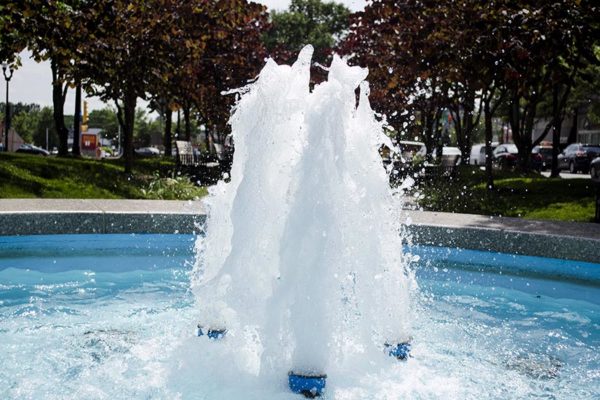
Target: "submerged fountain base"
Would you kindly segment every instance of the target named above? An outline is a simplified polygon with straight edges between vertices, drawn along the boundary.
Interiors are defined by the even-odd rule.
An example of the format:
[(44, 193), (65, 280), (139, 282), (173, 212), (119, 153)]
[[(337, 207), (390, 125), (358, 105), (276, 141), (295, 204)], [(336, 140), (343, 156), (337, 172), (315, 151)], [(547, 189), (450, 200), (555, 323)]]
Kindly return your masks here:
[(197, 327), (196, 332), (196, 336), (200, 337), (205, 335), (210, 339), (218, 340), (223, 338), (227, 332), (226, 329), (208, 329), (204, 327), (199, 324)]
[(408, 359), (410, 355), (411, 345), (408, 341), (403, 343), (398, 343), (394, 345), (387, 343), (384, 345), (386, 351), (388, 355), (396, 358), (400, 360), (404, 361)]
[(307, 398), (315, 398), (321, 396), (325, 388), (327, 375), (325, 374), (301, 374), (290, 371), (288, 375), (288, 382), (290, 390), (295, 393), (304, 395)]

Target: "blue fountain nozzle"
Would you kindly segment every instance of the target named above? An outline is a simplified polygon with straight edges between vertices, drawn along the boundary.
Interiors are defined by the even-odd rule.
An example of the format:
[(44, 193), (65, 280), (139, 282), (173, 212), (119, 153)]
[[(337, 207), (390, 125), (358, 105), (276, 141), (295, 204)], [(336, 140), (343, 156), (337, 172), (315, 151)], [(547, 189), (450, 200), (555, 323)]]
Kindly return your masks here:
[(410, 357), (411, 346), (410, 342), (399, 343), (393, 344), (385, 343), (385, 349), (388, 355), (396, 358), (399, 360), (406, 360)]
[(291, 370), (288, 374), (288, 382), (290, 390), (295, 393), (304, 395), (307, 398), (315, 398), (321, 396), (325, 388), (327, 375), (325, 374), (316, 374), (296, 373)]
[(227, 331), (226, 329), (207, 329), (202, 326), (199, 323), (196, 330), (196, 336), (200, 337), (205, 335), (210, 339), (219, 340), (217, 339), (222, 339), (225, 335)]

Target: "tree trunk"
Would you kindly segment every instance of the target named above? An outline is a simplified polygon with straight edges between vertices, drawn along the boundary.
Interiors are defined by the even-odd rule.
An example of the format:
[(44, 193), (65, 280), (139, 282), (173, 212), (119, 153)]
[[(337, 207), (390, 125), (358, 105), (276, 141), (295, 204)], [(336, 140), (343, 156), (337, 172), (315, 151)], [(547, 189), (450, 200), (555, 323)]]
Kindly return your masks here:
[(484, 98), (484, 114), (485, 136), (485, 151), (486, 155), (485, 162), (486, 182), (486, 186), (489, 191), (494, 190), (494, 184), (492, 166), (493, 157), (492, 144), (493, 137), (492, 122), (492, 114), (490, 106), (491, 96)]
[(579, 110), (579, 109), (576, 105), (573, 110), (573, 116), (572, 125), (567, 141), (567, 145), (574, 143), (577, 141), (578, 122)]
[(73, 129), (73, 141), (72, 154), (77, 157), (81, 156), (80, 144), (81, 116), (81, 92), (82, 88), (79, 82), (76, 87), (75, 100), (74, 120)]
[(474, 119), (474, 113), (475, 101), (474, 97), (469, 97), (468, 108), (465, 110), (466, 118), (464, 130), (464, 141), (463, 148), (461, 148), (461, 152), (463, 155), (463, 160), (469, 163), (472, 146), (472, 140), (473, 132), (475, 128), (476, 121)]
[(442, 124), (440, 124), (440, 120), (442, 116), (442, 110), (443, 109), (439, 108), (435, 115), (434, 128), (434, 137), (436, 153), (436, 164), (441, 165), (442, 161), (443, 149), (444, 144), (442, 138)]
[(123, 116), (124, 146), (125, 168), (125, 173), (129, 174), (132, 173), (134, 152), (133, 145), (133, 139), (135, 116), (135, 112), (137, 97), (134, 93), (126, 93), (123, 102)]
[(517, 164), (518, 169), (524, 172), (528, 171), (530, 168), (530, 154), (532, 149), (531, 142), (531, 131), (526, 128), (529, 124), (525, 121), (529, 118), (529, 114), (522, 115), (520, 107), (520, 97), (516, 95), (511, 99), (511, 110), (509, 118), (514, 142), (518, 149)]
[(59, 138), (58, 155), (63, 157), (68, 156), (68, 130), (65, 125), (64, 118), (64, 104), (66, 96), (66, 88), (63, 90), (62, 82), (59, 78), (59, 71), (56, 62), (51, 60), (51, 66), (53, 82), (52, 83), (53, 115), (56, 131)]
[(558, 109), (558, 94), (559, 88), (556, 84), (553, 89), (553, 95), (552, 99), (553, 109), (553, 118), (552, 127), (553, 131), (552, 148), (552, 156), (551, 177), (559, 177), (558, 159), (558, 155), (560, 152), (560, 141), (562, 120), (560, 117), (560, 113)]
[(209, 124), (207, 123), (205, 123), (205, 135), (206, 149), (209, 155), (210, 154), (212, 153), (212, 149), (210, 137), (210, 131)]
[(461, 119), (460, 114), (460, 107), (457, 107), (456, 116), (453, 117), (455, 125), (460, 128), (456, 130), (457, 142), (458, 146), (461, 151), (462, 158), (465, 162), (469, 162), (472, 143), (472, 135), (477, 123), (478, 123), (480, 113), (475, 113), (475, 95), (476, 94), (469, 90), (465, 94), (463, 108), (463, 115)]
[(183, 109), (184, 115), (184, 119), (185, 139), (186, 141), (191, 142), (191, 135), (190, 114), (190, 107), (186, 105)]
[(163, 142), (165, 149), (165, 157), (172, 157), (172, 116), (173, 112), (168, 105), (165, 111), (165, 121), (164, 142)]

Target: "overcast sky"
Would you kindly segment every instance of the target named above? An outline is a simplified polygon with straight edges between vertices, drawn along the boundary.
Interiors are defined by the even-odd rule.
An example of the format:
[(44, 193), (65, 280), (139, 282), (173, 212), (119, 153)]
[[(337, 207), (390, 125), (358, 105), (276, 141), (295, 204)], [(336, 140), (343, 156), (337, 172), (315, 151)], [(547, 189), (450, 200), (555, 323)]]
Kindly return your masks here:
[[(21, 53), (22, 67), (15, 72), (10, 82), (10, 99), (11, 103), (18, 102), (31, 103), (35, 103), (45, 106), (52, 106), (51, 75), (50, 66), (48, 62), (40, 63), (39, 64), (29, 58), (29, 52)], [(287, 9), (291, 0), (259, 0), (258, 2), (265, 4), (268, 8), (282, 10)], [(345, 4), (349, 8), (354, 11), (363, 9), (367, 0), (337, 0), (337, 2)], [(72, 114), (74, 109), (74, 91), (70, 90), (65, 103), (65, 114)], [(96, 98), (86, 98), (90, 110), (100, 108), (104, 108), (105, 104), (100, 101)], [(4, 102), (5, 82), (2, 78), (0, 93), (0, 101)]]

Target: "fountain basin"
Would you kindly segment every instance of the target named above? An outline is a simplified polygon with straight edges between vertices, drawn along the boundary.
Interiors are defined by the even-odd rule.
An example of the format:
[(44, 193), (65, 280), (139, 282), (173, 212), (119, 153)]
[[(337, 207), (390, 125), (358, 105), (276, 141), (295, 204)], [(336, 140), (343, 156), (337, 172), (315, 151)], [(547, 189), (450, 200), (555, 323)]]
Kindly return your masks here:
[[(0, 398), (174, 398), (179, 393), (182, 398), (297, 399), (299, 395), (289, 392), (287, 370), (264, 381), (237, 365), (226, 350), (229, 338), (219, 342), (196, 340), (189, 330), (198, 321), (189, 287), (194, 235), (49, 235), (0, 238), (0, 353), (6, 361), (0, 375)], [(499, 398), (506, 392), (517, 398), (553, 395), (557, 398), (591, 399), (599, 392), (600, 350), (600, 286), (595, 279), (600, 264), (439, 247), (416, 246), (405, 249), (421, 258), (416, 267), (421, 293), (414, 319), (412, 356), (406, 364), (388, 358), (384, 368), (349, 362), (328, 369), (326, 398), (354, 399), (405, 398)], [(560, 275), (561, 270), (580, 274)]]

